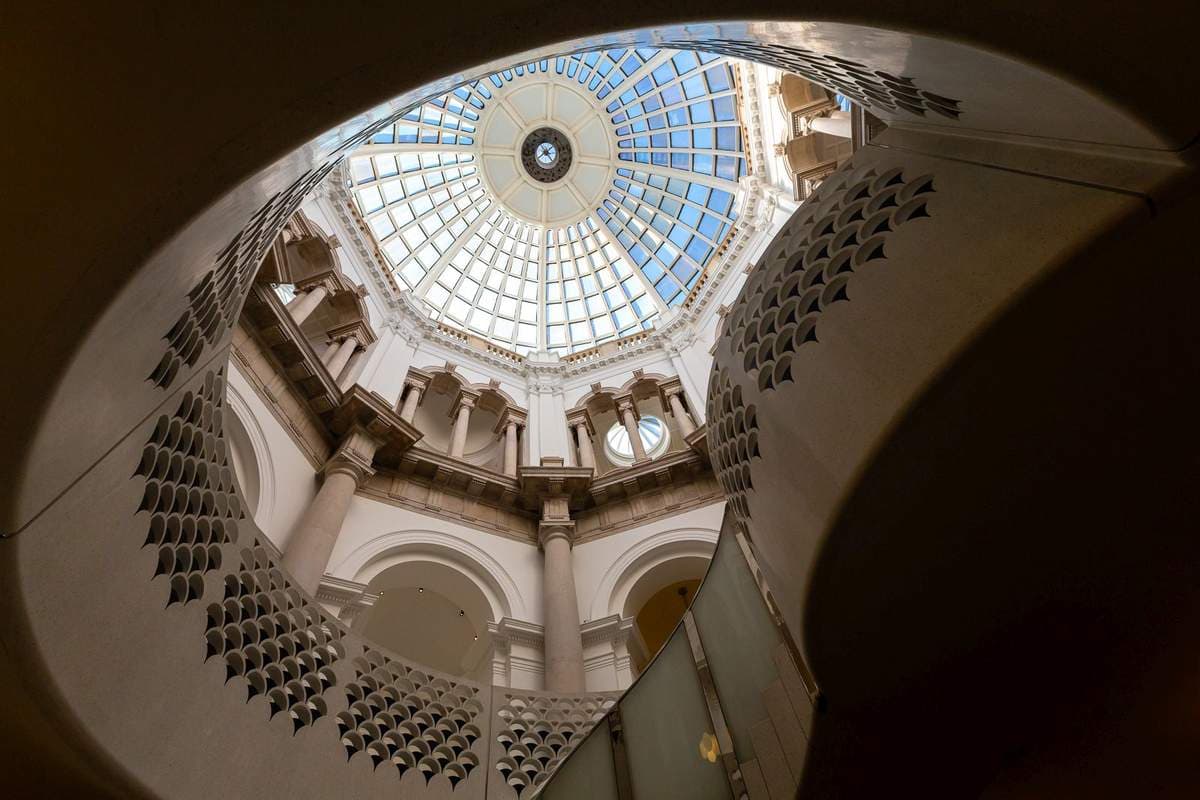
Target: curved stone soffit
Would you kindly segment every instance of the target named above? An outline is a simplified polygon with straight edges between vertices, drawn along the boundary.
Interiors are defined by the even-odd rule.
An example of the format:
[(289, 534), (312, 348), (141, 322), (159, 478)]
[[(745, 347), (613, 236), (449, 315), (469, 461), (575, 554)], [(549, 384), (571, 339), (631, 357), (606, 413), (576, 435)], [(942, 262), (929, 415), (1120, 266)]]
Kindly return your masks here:
[(494, 766), (517, 798), (529, 797), (548, 780), (557, 768), (616, 703), (621, 693), (615, 692), (581, 696), (563, 696), (529, 692), (525, 693), (496, 689), (495, 705), (497, 755)]
[(330, 572), (338, 577), (361, 583), (368, 583), (379, 573), (375, 571), (367, 572), (370, 567), (394, 556), (400, 558), (396, 563), (421, 559), (434, 553), (478, 586), (498, 614), (496, 621), (505, 615), (526, 619), (527, 609), (524, 597), (517, 584), (503, 564), (481, 548), (436, 531), (404, 531), (384, 534), (365, 542), (343, 558)]
[(791, 370), (792, 355), (802, 346), (819, 341), (817, 327), (822, 312), (833, 303), (850, 300), (847, 289), (854, 271), (887, 258), (886, 242), (911, 220), (929, 216), (928, 202), (935, 189), (931, 175), (906, 175), (899, 167), (880, 172), (870, 167), (840, 171), (827, 179), (778, 234), (752, 272), (728, 318), (709, 383), (707, 415), (710, 422), (709, 445), (717, 476), (738, 521), (745, 526), (749, 519), (748, 493), (753, 489), (751, 460), (760, 457), (756, 405), (746, 402), (742, 386), (732, 379), (729, 364), (738, 365), (762, 394), (794, 379)]

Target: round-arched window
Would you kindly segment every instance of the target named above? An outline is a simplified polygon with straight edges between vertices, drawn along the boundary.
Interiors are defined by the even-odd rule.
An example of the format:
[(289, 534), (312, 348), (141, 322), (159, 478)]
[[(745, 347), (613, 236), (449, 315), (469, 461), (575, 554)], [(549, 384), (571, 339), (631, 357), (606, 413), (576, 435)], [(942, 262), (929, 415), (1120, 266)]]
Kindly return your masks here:
[[(669, 432), (664, 422), (656, 416), (645, 415), (638, 421), (638, 431), (647, 457), (654, 458), (666, 451), (669, 443)], [(628, 432), (621, 422), (616, 422), (608, 431), (605, 437), (605, 450), (611, 462), (620, 465), (630, 465), (634, 463), (634, 453)]]

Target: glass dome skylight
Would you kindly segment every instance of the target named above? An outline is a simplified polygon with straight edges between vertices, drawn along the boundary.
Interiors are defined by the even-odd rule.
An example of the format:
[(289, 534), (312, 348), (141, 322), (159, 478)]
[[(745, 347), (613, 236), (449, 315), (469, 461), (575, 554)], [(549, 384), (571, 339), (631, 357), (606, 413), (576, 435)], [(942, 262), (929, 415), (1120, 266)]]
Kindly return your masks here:
[[(649, 458), (656, 457), (666, 450), (669, 443), (668, 432), (664, 423), (658, 417), (646, 415), (638, 420), (637, 429), (644, 451)], [(626, 465), (634, 463), (635, 456), (629, 434), (623, 423), (617, 422), (610, 427), (605, 437), (606, 454), (614, 464)]]
[(413, 292), (429, 315), (523, 354), (536, 349), (567, 353), (650, 328), (665, 313), (682, 303), (731, 229), (742, 201), (738, 178), (747, 173), (736, 100), (734, 60), (713, 54), (639, 48), (586, 53), (538, 61), (488, 76), (417, 107), (355, 151), (350, 160), (351, 181), (359, 209), (400, 285)]

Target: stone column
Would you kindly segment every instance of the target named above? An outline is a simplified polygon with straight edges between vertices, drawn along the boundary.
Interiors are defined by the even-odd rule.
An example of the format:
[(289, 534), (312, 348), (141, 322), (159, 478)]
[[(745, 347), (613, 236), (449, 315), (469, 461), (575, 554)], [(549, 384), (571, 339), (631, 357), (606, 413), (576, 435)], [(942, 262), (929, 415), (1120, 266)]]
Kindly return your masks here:
[(379, 444), (362, 430), (356, 428), (348, 434), (337, 451), (324, 467), (324, 479), (321, 488), (300, 520), (283, 556), (283, 565), (292, 575), (299, 586), (311, 594), (315, 594), (335, 545), (354, 493), (363, 480), (372, 474), (371, 461)]
[(595, 468), (595, 458), (592, 440), (588, 426), (586, 422), (578, 422), (575, 427), (578, 444), (580, 464), (581, 467)]
[(674, 392), (668, 395), (668, 399), (672, 413), (680, 427), (681, 431), (685, 437), (689, 435), (695, 431), (697, 427), (690, 415), (684, 408), (680, 396), (678, 392)]
[(404, 397), (400, 413), (401, 418), (407, 422), (412, 423), (414, 419), (416, 411), (421, 399), (422, 392), (421, 388), (415, 384), (410, 383), (406, 384)]
[(328, 365), (340, 346), (340, 342), (335, 339), (330, 341), (320, 355), (320, 359), (322, 364)]
[(509, 420), (505, 426), (504, 474), (515, 477), (517, 475), (518, 457), (518, 427), (515, 420)]
[(640, 435), (636, 410), (632, 398), (625, 398), (618, 401), (618, 412), (630, 438), (635, 463), (639, 463), (648, 459)]
[(450, 455), (456, 458), (462, 458), (464, 454), (471, 412), (475, 404), (475, 398), (465, 395), (460, 395), (452, 433)]
[(680, 348), (673, 344), (664, 348), (681, 381), (693, 413), (693, 420), (698, 424), (704, 422), (706, 394), (702, 386), (698, 386)]
[(286, 307), (297, 325), (301, 324), (316, 308), (327, 295), (327, 291), (324, 286), (318, 285), (295, 297), (288, 303)]
[(832, 112), (829, 117), (818, 117), (811, 120), (810, 124), (811, 130), (842, 138), (851, 138), (851, 120), (848, 112), (838, 110)]
[(366, 349), (353, 352), (348, 362), (340, 374), (336, 378), (340, 388), (345, 392), (354, 383), (366, 354)]
[(579, 693), (585, 690), (583, 651), (572, 557), (573, 522), (543, 521), (539, 528), (539, 539), (544, 555), (543, 601), (544, 609), (545, 673), (545, 688), (549, 691), (565, 693)]
[(345, 338), (326, 364), (330, 375), (336, 380), (343, 370), (358, 346), (358, 341), (355, 336), (351, 335)]

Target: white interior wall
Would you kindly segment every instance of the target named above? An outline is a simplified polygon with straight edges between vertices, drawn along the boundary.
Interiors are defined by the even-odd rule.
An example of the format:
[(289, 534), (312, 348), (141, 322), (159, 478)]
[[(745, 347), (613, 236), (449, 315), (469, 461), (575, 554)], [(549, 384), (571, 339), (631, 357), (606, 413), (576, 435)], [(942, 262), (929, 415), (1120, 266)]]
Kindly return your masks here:
[(319, 486), (313, 465), (280, 423), (232, 360), (228, 369), (229, 405), (238, 416), (254, 444), (254, 455), (259, 471), (259, 492), (258, 513), (253, 516), (262, 530), (279, 551), (284, 550), (298, 520), (317, 492)]

